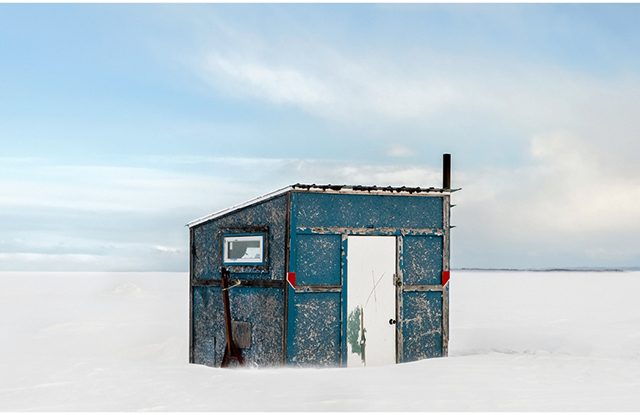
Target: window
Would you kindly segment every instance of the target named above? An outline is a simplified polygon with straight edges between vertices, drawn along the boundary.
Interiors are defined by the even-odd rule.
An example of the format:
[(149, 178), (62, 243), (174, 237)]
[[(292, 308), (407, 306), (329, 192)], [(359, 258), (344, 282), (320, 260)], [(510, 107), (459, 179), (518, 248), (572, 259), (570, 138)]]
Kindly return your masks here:
[(264, 265), (264, 234), (244, 234), (242, 235), (225, 235), (223, 238), (223, 263), (227, 265)]

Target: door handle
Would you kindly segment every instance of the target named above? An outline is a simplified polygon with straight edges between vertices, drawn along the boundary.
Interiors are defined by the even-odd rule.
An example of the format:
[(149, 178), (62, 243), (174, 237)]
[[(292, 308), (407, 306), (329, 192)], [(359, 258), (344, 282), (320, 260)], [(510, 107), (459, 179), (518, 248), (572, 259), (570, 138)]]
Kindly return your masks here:
[(396, 320), (394, 319), (390, 319), (389, 322), (390, 325), (396, 324)]

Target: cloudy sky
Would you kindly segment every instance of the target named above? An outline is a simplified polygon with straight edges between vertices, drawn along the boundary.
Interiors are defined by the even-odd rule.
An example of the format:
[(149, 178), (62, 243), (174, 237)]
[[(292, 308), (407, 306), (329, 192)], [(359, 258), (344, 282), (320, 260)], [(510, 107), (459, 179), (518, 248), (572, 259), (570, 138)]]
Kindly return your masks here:
[(440, 186), (442, 152), (452, 153), (452, 186), (464, 188), (453, 195), (452, 267), (547, 268), (640, 266), (640, 4), (556, 4), (262, 5), (0, 4), (0, 270), (187, 271), (187, 222), (295, 182), (311, 183)]

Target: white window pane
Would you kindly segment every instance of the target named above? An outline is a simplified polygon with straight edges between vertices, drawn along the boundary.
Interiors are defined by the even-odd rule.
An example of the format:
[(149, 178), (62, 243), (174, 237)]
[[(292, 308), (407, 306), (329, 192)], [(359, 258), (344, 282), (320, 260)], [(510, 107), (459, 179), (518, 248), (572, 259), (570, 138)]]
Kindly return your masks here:
[(264, 235), (257, 235), (232, 235), (224, 237), (224, 264), (261, 264), (264, 262), (263, 257), (263, 241)]

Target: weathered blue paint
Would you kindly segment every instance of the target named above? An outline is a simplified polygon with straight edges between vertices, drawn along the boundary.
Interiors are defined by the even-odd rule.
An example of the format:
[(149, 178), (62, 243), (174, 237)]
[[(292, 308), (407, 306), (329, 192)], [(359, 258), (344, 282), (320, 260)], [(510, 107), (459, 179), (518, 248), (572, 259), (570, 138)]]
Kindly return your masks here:
[(340, 285), (341, 241), (341, 235), (314, 235), (298, 234), (296, 240), (296, 255), (297, 261), (296, 270), (296, 285), (321, 285), (325, 284), (336, 285)]
[(442, 293), (438, 291), (427, 291), (425, 292), (407, 292), (403, 293), (403, 315), (402, 326), (403, 342), (402, 346), (403, 350), (403, 361), (405, 362), (434, 357), (442, 357)]
[(325, 234), (344, 235), (384, 236), (420, 235), (421, 236), (443, 236), (443, 230), (441, 229), (430, 228), (420, 229), (404, 229), (384, 228), (380, 229), (374, 228), (358, 228), (336, 227), (320, 227), (306, 228), (301, 227), (297, 228), (297, 235)]
[(341, 335), (340, 330), (341, 308), (340, 293), (304, 293), (295, 295), (293, 299), (295, 314), (294, 324), (290, 328), (293, 335), (293, 343), (287, 348), (290, 364), (305, 366), (338, 366), (341, 362)]
[[(251, 323), (251, 348), (240, 350), (247, 364), (267, 365), (332, 366), (346, 365), (347, 343), (347, 279), (347, 235), (395, 235), (397, 243), (397, 362), (404, 362), (445, 355), (447, 335), (448, 289), (440, 287), (442, 271), (448, 269), (449, 202), (448, 193), (423, 195), (384, 193), (321, 191), (293, 188), (270, 198), (266, 198), (199, 222), (192, 227), (192, 362), (219, 367), (226, 345), (222, 292), (219, 285), (222, 247), (221, 236), (225, 233), (249, 233), (266, 232), (265, 264), (261, 266), (231, 266), (231, 279), (254, 284), (234, 287), (229, 290), (232, 320)], [(295, 273), (297, 292), (285, 282), (287, 272)]]
[[(216, 356), (219, 364), (221, 359), (219, 355), (220, 351), (224, 352), (225, 341), (224, 332), (224, 320), (222, 304), (222, 292), (221, 287), (193, 287), (193, 311), (194, 321), (192, 322), (193, 338), (193, 362), (210, 366), (216, 366)], [(218, 346), (218, 354), (216, 351), (213, 346)]]
[(404, 242), (402, 272), (403, 271), (405, 285), (416, 284), (426, 284), (433, 285), (441, 283), (441, 279), (443, 263), (442, 258), (442, 237), (438, 236), (405, 236), (402, 241)]
[(293, 212), (297, 219), (297, 227), (315, 227), (322, 226), (360, 228), (393, 228), (397, 229), (408, 228), (442, 228), (442, 206), (440, 198), (435, 197), (392, 195), (299, 193), (297, 209)]

